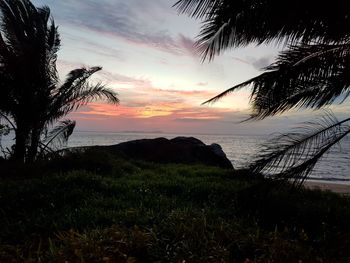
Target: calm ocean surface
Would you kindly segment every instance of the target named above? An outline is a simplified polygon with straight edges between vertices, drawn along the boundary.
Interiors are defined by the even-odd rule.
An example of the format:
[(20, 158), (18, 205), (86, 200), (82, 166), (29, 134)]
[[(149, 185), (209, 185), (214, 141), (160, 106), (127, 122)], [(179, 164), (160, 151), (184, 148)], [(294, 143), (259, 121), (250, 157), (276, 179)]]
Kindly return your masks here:
[[(69, 147), (99, 145), (107, 145), (116, 144), (127, 141), (148, 138), (166, 137), (170, 139), (179, 136), (192, 136), (198, 138), (207, 144), (216, 143), (220, 144), (229, 159), (233, 164), (235, 168), (242, 168), (249, 164), (259, 148), (257, 147), (269, 138), (268, 136), (234, 135), (209, 135), (189, 134), (183, 135), (177, 134), (155, 133), (112, 133), (90, 132), (74, 132), (70, 138), (67, 146)], [(316, 166), (310, 178), (315, 180), (330, 181), (339, 183), (350, 184), (350, 139), (348, 135), (342, 142), (340, 146), (334, 146), (323, 158)], [(10, 141), (9, 138), (2, 138), (3, 145), (9, 145)]]

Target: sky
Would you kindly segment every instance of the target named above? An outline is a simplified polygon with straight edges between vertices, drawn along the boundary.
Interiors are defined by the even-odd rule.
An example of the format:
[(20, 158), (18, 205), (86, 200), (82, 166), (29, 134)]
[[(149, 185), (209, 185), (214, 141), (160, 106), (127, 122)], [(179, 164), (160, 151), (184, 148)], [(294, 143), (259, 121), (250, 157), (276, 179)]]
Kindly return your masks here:
[[(84, 66), (102, 66), (103, 70), (95, 75), (91, 81), (95, 83), (100, 82), (117, 92), (121, 102), (119, 106), (106, 104), (102, 101), (94, 101), (68, 116), (77, 121), (77, 131), (101, 131), (118, 132), (125, 131), (162, 132), (184, 134), (265, 134), (288, 129), (298, 123), (314, 117), (316, 113), (308, 111), (295, 111), (261, 121), (240, 123), (250, 115), (249, 89), (242, 90), (226, 97), (214, 105), (201, 105), (201, 103), (221, 92), (260, 73), (262, 68), (270, 64), (281, 49), (279, 46), (250, 46), (243, 48), (229, 50), (212, 61), (203, 63), (193, 46), (200, 29), (200, 21), (179, 14), (172, 6), (177, 0), (32, 0), (36, 6), (49, 5), (62, 40), (62, 46), (58, 56), (58, 68), (62, 81), (70, 70)], [(333, 109), (341, 115), (346, 113), (350, 106), (344, 105)]]

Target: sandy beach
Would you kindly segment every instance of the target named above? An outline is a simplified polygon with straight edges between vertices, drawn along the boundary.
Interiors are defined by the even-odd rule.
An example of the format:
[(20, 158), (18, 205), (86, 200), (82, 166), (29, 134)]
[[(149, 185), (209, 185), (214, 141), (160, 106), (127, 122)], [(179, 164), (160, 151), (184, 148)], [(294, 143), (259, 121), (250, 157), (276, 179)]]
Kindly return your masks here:
[(350, 185), (334, 183), (323, 182), (307, 181), (306, 183), (305, 181), (305, 186), (311, 189), (316, 189), (327, 190), (340, 194), (346, 195), (350, 195)]

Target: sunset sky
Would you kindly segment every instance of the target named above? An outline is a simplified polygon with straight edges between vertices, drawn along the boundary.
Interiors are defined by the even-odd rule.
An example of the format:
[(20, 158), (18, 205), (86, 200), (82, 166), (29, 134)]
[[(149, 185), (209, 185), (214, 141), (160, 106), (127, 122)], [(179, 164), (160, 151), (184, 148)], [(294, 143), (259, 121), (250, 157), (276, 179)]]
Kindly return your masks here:
[[(288, 128), (295, 123), (309, 119), (315, 113), (306, 112), (286, 114), (262, 121), (250, 123), (238, 123), (249, 115), (249, 89), (232, 94), (216, 104), (200, 106), (202, 102), (230, 87), (258, 74), (260, 69), (272, 62), (281, 47), (271, 46), (250, 47), (228, 51), (211, 62), (202, 63), (192, 46), (199, 31), (200, 22), (178, 14), (172, 6), (176, 1), (170, 0), (33, 0), (36, 6), (46, 5), (50, 7), (62, 39), (62, 47), (59, 53), (58, 68), (62, 79), (72, 69), (83, 66), (103, 66), (103, 71), (95, 76), (92, 80), (103, 82), (118, 93), (121, 104), (117, 107), (99, 102), (92, 103), (72, 114), (70, 118), (77, 120), (77, 129), (95, 131), (157, 131), (179, 133), (261, 134)], [(348, 106), (344, 105), (335, 109), (340, 115), (348, 110)]]

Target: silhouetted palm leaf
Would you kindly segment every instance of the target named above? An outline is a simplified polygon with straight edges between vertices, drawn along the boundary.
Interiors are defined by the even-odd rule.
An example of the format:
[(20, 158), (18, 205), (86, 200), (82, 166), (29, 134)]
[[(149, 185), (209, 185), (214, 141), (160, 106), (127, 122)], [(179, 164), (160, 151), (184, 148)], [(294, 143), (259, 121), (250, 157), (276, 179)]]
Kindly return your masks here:
[(339, 96), (343, 96), (341, 102), (345, 100), (350, 94), (350, 65), (348, 62), (350, 59), (350, 44), (328, 45), (322, 45), (318, 44), (310, 45), (304, 44), (297, 46), (292, 46), (288, 49), (280, 54), (275, 63), (266, 68), (266, 71), (260, 75), (227, 90), (204, 103), (213, 103), (232, 92), (244, 87), (252, 86), (251, 99), (254, 112), (251, 117), (258, 118), (264, 118), (268, 116), (283, 112), (296, 107), (315, 108), (320, 108), (326, 105), (332, 104)]
[(47, 147), (53, 148), (49, 146), (52, 145), (56, 148), (60, 147), (66, 143), (73, 132), (76, 125), (76, 121), (67, 120), (63, 120), (65, 121), (60, 121), (58, 125), (51, 130), (43, 141), (42, 147), (42, 151), (45, 151)]
[(350, 8), (346, 1), (340, 0), (333, 1), (331, 5), (322, 5), (316, 0), (310, 0), (306, 1), (298, 0), (287, 0), (283, 1), (273, 0), (254, 0), (250, 1), (238, 0), (178, 0), (174, 6), (182, 13), (186, 13), (193, 17), (204, 19), (200, 33), (198, 37), (197, 45), (204, 58), (212, 59), (216, 55), (229, 48), (243, 46), (253, 43), (257, 44), (268, 43), (275, 40), (282, 42), (296, 43), (301, 42), (306, 43), (312, 40), (318, 39), (324, 43), (337, 42), (341, 42), (349, 39), (350, 33), (348, 29), (350, 25), (350, 19), (348, 15), (350, 12)]
[(92, 85), (88, 83), (88, 80), (93, 74), (102, 69), (101, 67), (94, 67), (89, 69), (85, 68), (77, 69), (70, 72), (67, 79), (64, 84), (57, 88), (52, 98), (52, 103), (48, 112), (48, 118), (53, 122), (59, 118), (80, 107), (96, 99), (104, 99), (108, 102), (114, 104), (119, 104), (119, 100), (116, 94), (113, 90), (107, 88), (103, 85), (100, 84)]
[(301, 185), (310, 173), (319, 159), (333, 146), (350, 133), (350, 126), (345, 124), (350, 120), (350, 117), (339, 122), (333, 114), (329, 113), (323, 117), (313, 122), (307, 122), (297, 129), (290, 133), (284, 134), (273, 138), (267, 143), (263, 147), (262, 153), (258, 156), (256, 161), (252, 164), (250, 168), (253, 172), (260, 173), (273, 178), (286, 180), (293, 180), (295, 185)]

